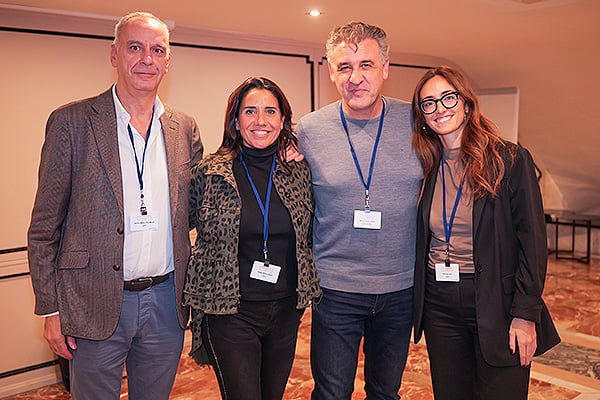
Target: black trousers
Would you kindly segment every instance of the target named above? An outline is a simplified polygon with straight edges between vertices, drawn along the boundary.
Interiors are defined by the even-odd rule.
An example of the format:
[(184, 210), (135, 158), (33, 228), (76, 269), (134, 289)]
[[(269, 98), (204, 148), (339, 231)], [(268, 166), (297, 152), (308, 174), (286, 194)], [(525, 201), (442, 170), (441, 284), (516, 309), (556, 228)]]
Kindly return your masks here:
[[(461, 274), (460, 282), (436, 282), (435, 271), (431, 270), (427, 272), (427, 278), (424, 313), (424, 330), (429, 357), (434, 395), (436, 400), (527, 400), (530, 369), (519, 366), (495, 367), (486, 363), (482, 356), (477, 327), (475, 304), (475, 287), (473, 274)], [(506, 351), (510, 352), (508, 332), (498, 334), (506, 334)]]
[(237, 315), (205, 315), (202, 324), (202, 337), (219, 384), (222, 400), (281, 400), (293, 363), (298, 329), (303, 310), (296, 310), (296, 295), (278, 301), (241, 301)]

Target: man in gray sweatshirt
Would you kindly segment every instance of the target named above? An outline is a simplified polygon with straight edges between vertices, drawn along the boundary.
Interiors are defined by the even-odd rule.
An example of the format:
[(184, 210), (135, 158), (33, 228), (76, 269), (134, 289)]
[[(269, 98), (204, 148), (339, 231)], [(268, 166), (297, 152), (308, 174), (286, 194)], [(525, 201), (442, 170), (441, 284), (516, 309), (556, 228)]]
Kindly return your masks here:
[(314, 254), (323, 292), (321, 302), (313, 305), (311, 343), (311, 363), (315, 387), (311, 399), (350, 400), (353, 391), (360, 343), (364, 337), (365, 371), (365, 390), (369, 399), (399, 399), (398, 392), (407, 356), (412, 318), (412, 295), (417, 203), (422, 176), (421, 166), (411, 147), (412, 130), (409, 103), (382, 96), (382, 86), (389, 73), (389, 47), (385, 32), (380, 28), (356, 21), (333, 29), (327, 43), (327, 54), (330, 76), (342, 99), (302, 118), (297, 127), (300, 151), (310, 163), (315, 201), (314, 234)]

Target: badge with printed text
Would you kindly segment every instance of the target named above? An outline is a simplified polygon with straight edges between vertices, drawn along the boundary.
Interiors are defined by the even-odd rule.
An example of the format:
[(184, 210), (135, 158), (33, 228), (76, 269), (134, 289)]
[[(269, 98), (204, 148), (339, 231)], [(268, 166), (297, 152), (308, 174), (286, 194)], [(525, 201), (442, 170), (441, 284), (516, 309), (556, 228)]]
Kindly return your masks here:
[(460, 282), (459, 265), (460, 264), (452, 263), (448, 265), (445, 263), (435, 263), (436, 277), (436, 281), (441, 282)]
[(276, 265), (256, 260), (254, 261), (250, 275), (250, 278), (259, 280), (275, 284), (277, 282), (281, 267)]
[(354, 228), (369, 229), (374, 229), (376, 230), (381, 229), (381, 212), (375, 211), (358, 210), (354, 210), (354, 217), (353, 226)]
[(129, 220), (129, 227), (130, 231), (135, 232), (141, 231), (156, 230), (158, 229), (158, 225), (156, 220), (150, 213), (145, 215), (131, 215), (128, 220)]

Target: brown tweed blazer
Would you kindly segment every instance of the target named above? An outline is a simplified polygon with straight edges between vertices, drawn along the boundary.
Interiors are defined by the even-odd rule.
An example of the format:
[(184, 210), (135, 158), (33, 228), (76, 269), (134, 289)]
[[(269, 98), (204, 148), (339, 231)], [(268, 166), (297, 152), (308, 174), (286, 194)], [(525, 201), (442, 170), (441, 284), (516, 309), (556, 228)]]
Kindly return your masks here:
[[(51, 114), (46, 125), (46, 134), (41, 156), (38, 187), (28, 234), (28, 258), (36, 301), (35, 313), (41, 315), (59, 311), (63, 334), (95, 340), (105, 339), (112, 334), (119, 320), (123, 295), (123, 270), (122, 266), (124, 234), (123, 193), (114, 102), (110, 89), (98, 96), (82, 100), (62, 106)], [(165, 141), (168, 172), (178, 314), (180, 325), (186, 327), (189, 311), (181, 305), (182, 293), (190, 251), (188, 223), (188, 208), (191, 167), (201, 158), (203, 149), (196, 124), (192, 118), (165, 107), (165, 112), (160, 119)]]

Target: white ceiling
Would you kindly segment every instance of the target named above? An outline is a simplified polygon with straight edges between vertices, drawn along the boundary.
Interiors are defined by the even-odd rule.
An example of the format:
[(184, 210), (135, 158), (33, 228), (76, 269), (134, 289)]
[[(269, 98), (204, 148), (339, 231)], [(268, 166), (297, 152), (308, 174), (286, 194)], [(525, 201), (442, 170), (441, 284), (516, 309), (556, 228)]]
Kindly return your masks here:
[[(600, 108), (600, 82), (598, 75), (600, 60), (600, 0), (375, 0), (367, 1), (345, 0), (257, 0), (253, 1), (143, 0), (100, 1), (96, 0), (18, 0), (12, 4), (116, 16), (135, 10), (147, 10), (182, 27), (238, 32), (318, 43), (324, 42), (331, 27), (353, 20), (360, 20), (383, 27), (389, 36), (392, 52), (413, 53), (441, 57), (455, 62), (482, 88), (517, 86), (520, 90), (520, 142), (531, 149), (559, 186), (570, 209), (581, 212), (600, 214), (600, 164), (599, 160)], [(305, 14), (312, 8), (319, 8), (324, 14), (316, 19)]]

